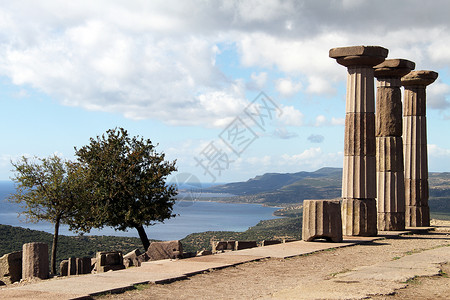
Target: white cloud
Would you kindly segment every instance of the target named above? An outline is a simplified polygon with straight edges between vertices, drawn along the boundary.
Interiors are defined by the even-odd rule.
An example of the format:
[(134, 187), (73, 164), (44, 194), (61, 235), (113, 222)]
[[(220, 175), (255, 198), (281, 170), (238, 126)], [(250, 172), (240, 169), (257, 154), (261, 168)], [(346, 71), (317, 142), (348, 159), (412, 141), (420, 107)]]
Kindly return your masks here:
[[(390, 50), (390, 57), (399, 57), (416, 61), (418, 69), (448, 68), (450, 53), (447, 49), (450, 42), (450, 33), (447, 14), (450, 2), (437, 0), (425, 6), (419, 0), (383, 1), (329, 1), (326, 5), (317, 1), (272, 0), (228, 1), (221, 3), (198, 1), (136, 1), (129, 3), (118, 1), (74, 1), (67, 3), (43, 0), (39, 1), (12, 1), (3, 3), (0, 8), (0, 75), (11, 78), (14, 84), (33, 87), (49, 95), (61, 103), (86, 109), (120, 113), (129, 118), (140, 119), (155, 118), (171, 124), (184, 125), (221, 126), (234, 116), (239, 106), (245, 102), (245, 87), (238, 78), (227, 77), (216, 62), (223, 49), (238, 53), (242, 68), (258, 68), (250, 77), (255, 87), (260, 89), (266, 85), (269, 72), (280, 72), (285, 81), (279, 81), (276, 88), (284, 96), (288, 97), (303, 90), (309, 94), (334, 95), (336, 82), (345, 81), (346, 71), (328, 56), (328, 49), (335, 47), (360, 44), (382, 45)], [(433, 97), (430, 86), (430, 107), (447, 110), (449, 90), (437, 84), (434, 90), (440, 97)], [(285, 118), (290, 123), (301, 124), (301, 113), (290, 110)], [(384, 13), (387, 5), (393, 11), (403, 11), (394, 18)], [(289, 78), (302, 78), (304, 88)]]
[(301, 153), (293, 155), (289, 155), (285, 154), (281, 156), (280, 164), (290, 169), (305, 170), (316, 170), (325, 166), (340, 167), (342, 166), (342, 161), (343, 157), (341, 152), (337, 153), (324, 153), (320, 147), (314, 147), (305, 150)]
[(264, 87), (267, 81), (268, 76), (267, 72), (262, 72), (258, 73), (254, 72), (250, 76), (253, 81), (254, 85), (255, 83), (256, 88), (261, 89)]
[(345, 119), (343, 118), (337, 118), (333, 117), (329, 120), (326, 116), (322, 115), (318, 115), (315, 120), (314, 125), (315, 127), (330, 126), (341, 126), (345, 124)]
[(304, 117), (303, 113), (296, 109), (292, 106), (282, 106), (281, 108), (282, 112), (281, 117), (280, 115), (279, 119), (284, 125), (293, 126), (302, 126)]
[(434, 109), (442, 110), (447, 108), (450, 107), (450, 101), (446, 99), (448, 98), (446, 97), (450, 97), (450, 86), (440, 81), (437, 81), (432, 84), (428, 87), (427, 88), (427, 106)]
[(277, 80), (276, 79), (275, 86), (276, 90), (284, 97), (290, 97), (297, 93), (301, 90), (302, 86), (301, 82), (297, 82), (297, 83), (293, 82), (292, 79), (288, 78), (281, 78)]
[(427, 147), (428, 153), (430, 156), (439, 157), (446, 157), (450, 158), (450, 149), (448, 149), (442, 148), (437, 145), (433, 144), (428, 144)]

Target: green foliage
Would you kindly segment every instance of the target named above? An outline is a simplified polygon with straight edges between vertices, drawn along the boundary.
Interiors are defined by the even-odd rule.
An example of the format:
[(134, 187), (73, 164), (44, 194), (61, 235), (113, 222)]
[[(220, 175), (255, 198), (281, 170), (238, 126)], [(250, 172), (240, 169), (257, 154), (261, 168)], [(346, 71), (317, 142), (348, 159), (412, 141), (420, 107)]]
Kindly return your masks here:
[(302, 206), (301, 205), (299, 206), (291, 206), (276, 210), (273, 214), (273, 215), (278, 216), (295, 218), (297, 217), (301, 217), (303, 212)]
[(18, 162), (12, 164), (15, 170), (13, 180), (16, 184), (16, 192), (7, 199), (20, 205), (25, 210), (21, 213), (26, 216), (29, 221), (36, 222), (41, 220), (45, 220), (54, 224), (58, 221), (68, 224), (72, 226), (83, 208), (83, 202), (81, 197), (85, 192), (81, 175), (75, 164), (69, 161), (64, 161), (59, 157), (55, 155), (46, 158), (39, 158), (35, 157), (33, 161), (23, 156)]
[(64, 223), (69, 224), (70, 228), (76, 227), (83, 230), (88, 230), (87, 222), (80, 222), (79, 218), (84, 219), (86, 209), (84, 196), (89, 194), (86, 189), (84, 173), (79, 169), (77, 165), (69, 161), (64, 161), (59, 157), (54, 155), (47, 158), (35, 158), (33, 160), (23, 157), (17, 162), (12, 164), (15, 169), (15, 173), (13, 180), (16, 184), (16, 192), (9, 197), (9, 201), (18, 203), (22, 205), (23, 211), (29, 221), (36, 222), (43, 220), (51, 222), (54, 226), (55, 230), (52, 244), (51, 267), (52, 273), (56, 273), (56, 267), (55, 263), (58, 240), (58, 234), (60, 223)]
[(148, 242), (143, 226), (149, 226), (173, 217), (172, 211), (175, 201), (174, 197), (177, 193), (175, 186), (166, 186), (166, 177), (176, 170), (175, 162), (164, 161), (165, 155), (156, 152), (150, 140), (137, 137), (129, 137), (128, 132), (122, 128), (109, 130), (104, 134), (90, 139), (90, 143), (76, 151), (76, 156), (87, 173), (96, 199), (91, 204), (95, 212), (94, 227), (111, 226), (118, 230), (124, 230), (131, 228), (137, 228), (145, 247)]

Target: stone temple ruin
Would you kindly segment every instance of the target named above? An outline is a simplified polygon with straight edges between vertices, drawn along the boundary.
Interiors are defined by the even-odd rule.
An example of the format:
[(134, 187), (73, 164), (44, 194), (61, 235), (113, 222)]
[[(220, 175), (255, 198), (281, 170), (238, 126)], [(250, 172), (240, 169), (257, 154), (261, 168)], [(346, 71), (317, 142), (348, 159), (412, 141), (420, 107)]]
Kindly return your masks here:
[[(340, 229), (333, 229), (342, 221), (342, 235), (353, 236), (376, 236), (378, 231), (387, 231), (404, 230), (405, 226), (412, 227), (424, 227), (430, 225), (428, 198), (427, 138), (426, 129), (426, 86), (434, 82), (439, 74), (432, 71), (412, 71), (415, 67), (415, 63), (405, 59), (386, 59), (389, 50), (378, 46), (354, 46), (329, 49), (329, 56), (348, 69), (347, 85), (343, 174), (340, 213), (325, 202), (336, 202), (332, 200), (312, 200), (304, 202), (303, 219), (303, 239), (308, 242), (320, 237), (332, 241), (343, 240), (338, 237)], [(375, 109), (374, 84), (375, 76), (377, 81), (376, 114)], [(404, 86), (403, 115), (402, 115), (401, 86)]]
[[(388, 50), (378, 46), (355, 46), (330, 49), (329, 56), (348, 69), (347, 84), (344, 147), (344, 159), (342, 183), (342, 200), (304, 200), (303, 205), (303, 222), (302, 237), (305, 242), (321, 238), (334, 242), (341, 242), (344, 236), (376, 236), (379, 231), (396, 231), (403, 230), (407, 227), (425, 227), (430, 225), (430, 214), (428, 204), (428, 185), (426, 107), (426, 87), (437, 79), (438, 73), (431, 71), (414, 71), (415, 63), (405, 59), (387, 59)], [(140, 253), (137, 249), (123, 256), (120, 251), (97, 252), (96, 258), (70, 258), (61, 262), (60, 267), (61, 276), (69, 276), (105, 272), (139, 266), (146, 261), (183, 258), (184, 254), (180, 241), (169, 241), (165, 242), (153, 242), (145, 253)], [(43, 243), (29, 243), (23, 245), (23, 251), (4, 255), (0, 259), (0, 284), (10, 284), (22, 280), (47, 279), (49, 274), (48, 245)], [(212, 241), (213, 250), (202, 254), (207, 255), (214, 253), (239, 250), (257, 247), (257, 241)], [(282, 241), (265, 241), (263, 245), (272, 245)], [(402, 105), (401, 86), (404, 86), (403, 109)], [(377, 92), (375, 97), (375, 77), (377, 81)]]

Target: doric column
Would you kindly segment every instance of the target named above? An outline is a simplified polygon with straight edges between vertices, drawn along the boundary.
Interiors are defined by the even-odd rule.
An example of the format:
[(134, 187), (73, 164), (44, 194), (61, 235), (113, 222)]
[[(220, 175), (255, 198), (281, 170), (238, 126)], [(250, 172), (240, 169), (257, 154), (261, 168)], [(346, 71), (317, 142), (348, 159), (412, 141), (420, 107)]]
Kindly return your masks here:
[(346, 67), (348, 72), (346, 106), (343, 176), (342, 183), (342, 213), (343, 235), (372, 236), (377, 235), (376, 184), (375, 133), (375, 127), (374, 74), (373, 66), (382, 63), (388, 54), (388, 49), (376, 46), (356, 46), (352, 47), (335, 48), (330, 50), (329, 56), (336, 59), (338, 63)]
[(426, 86), (434, 82), (438, 76), (438, 73), (431, 71), (413, 71), (401, 78), (401, 82), (405, 89), (404, 96), (403, 119), (403, 135), (405, 191), (405, 197), (406, 207), (405, 218), (406, 226), (411, 227), (425, 227), (430, 225), (430, 218), (428, 202), (428, 174), (427, 151), (426, 112)]
[(405, 198), (403, 153), (402, 130), (402, 118), (401, 77), (407, 74), (415, 67), (415, 63), (407, 60), (399, 59), (389, 59), (374, 67), (377, 84), (376, 111), (376, 143), (377, 189), (378, 230), (384, 231), (399, 230), (405, 230)]

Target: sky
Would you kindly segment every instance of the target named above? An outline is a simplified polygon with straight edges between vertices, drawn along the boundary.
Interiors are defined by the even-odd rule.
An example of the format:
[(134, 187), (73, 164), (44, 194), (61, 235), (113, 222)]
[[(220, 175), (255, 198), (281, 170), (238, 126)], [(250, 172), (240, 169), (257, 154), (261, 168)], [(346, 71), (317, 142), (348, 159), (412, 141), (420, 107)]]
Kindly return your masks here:
[(416, 70), (432, 70), (439, 73), (439, 77), (427, 90), (429, 171), (450, 171), (450, 141), (448, 133), (450, 122), (450, 40), (449, 1), (398, 0), (394, 1), (335, 0), (309, 1), (254, 0), (244, 1), (122, 1), (106, 0), (84, 1), (16, 0), (0, 2), (0, 180), (9, 180), (13, 175), (11, 163), (22, 156), (46, 157), (55, 154), (68, 159), (75, 159), (75, 149), (89, 143), (89, 138), (101, 135), (109, 129), (123, 127), (131, 134), (150, 139), (169, 160), (177, 160), (179, 181), (189, 177), (205, 183), (242, 181), (269, 172), (285, 173), (316, 170), (322, 167), (342, 167), (347, 70), (327, 55), (330, 48), (358, 45), (377, 45), (389, 49), (389, 58), (402, 58), (416, 62)]

